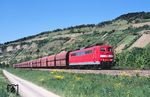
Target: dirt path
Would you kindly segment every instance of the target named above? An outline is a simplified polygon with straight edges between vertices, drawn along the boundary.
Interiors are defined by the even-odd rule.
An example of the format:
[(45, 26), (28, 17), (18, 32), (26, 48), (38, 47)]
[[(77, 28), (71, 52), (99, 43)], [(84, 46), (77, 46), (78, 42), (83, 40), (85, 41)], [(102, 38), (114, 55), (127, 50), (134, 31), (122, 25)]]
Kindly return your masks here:
[(59, 96), (54, 94), (45, 89), (34, 84), (28, 81), (22, 79), (14, 75), (13, 75), (5, 70), (3, 70), (4, 75), (5, 75), (12, 84), (18, 84), (19, 86), (19, 93), (21, 97), (61, 97)]

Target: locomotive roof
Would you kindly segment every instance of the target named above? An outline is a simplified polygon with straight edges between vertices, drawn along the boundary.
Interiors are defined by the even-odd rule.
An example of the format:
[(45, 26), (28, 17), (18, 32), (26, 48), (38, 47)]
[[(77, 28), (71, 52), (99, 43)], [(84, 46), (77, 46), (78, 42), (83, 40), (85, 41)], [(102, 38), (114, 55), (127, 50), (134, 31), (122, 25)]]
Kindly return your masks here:
[(86, 50), (91, 49), (98, 46), (103, 47), (113, 47), (109, 45), (95, 45), (93, 46), (83, 47), (83, 48), (72, 51), (70, 52), (75, 52), (82, 51)]

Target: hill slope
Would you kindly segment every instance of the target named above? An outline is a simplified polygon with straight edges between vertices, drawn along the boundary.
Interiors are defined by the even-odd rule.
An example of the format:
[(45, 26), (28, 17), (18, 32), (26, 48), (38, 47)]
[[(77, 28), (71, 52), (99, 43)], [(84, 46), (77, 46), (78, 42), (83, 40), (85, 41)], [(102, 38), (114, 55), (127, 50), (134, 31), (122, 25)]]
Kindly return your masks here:
[[(57, 29), (53, 31), (42, 32), (42, 33), (33, 36), (25, 37), (21, 39), (5, 43), (6, 44), (0, 45), (0, 62), (4, 62), (10, 64), (11, 64), (28, 60), (31, 60), (40, 57), (45, 56), (63, 51), (64, 50), (70, 51), (91, 45), (99, 43), (108, 44), (112, 45), (117, 51), (115, 52), (120, 52), (128, 50), (128, 47), (129, 49), (131, 45), (133, 45), (135, 41), (139, 39), (143, 34), (139, 33), (144, 30), (150, 30), (150, 24), (149, 26), (150, 18), (150, 13), (148, 12), (140, 12), (136, 13), (129, 13), (121, 16), (111, 21), (108, 21), (97, 24), (80, 25), (78, 26), (65, 28), (63, 29)], [(121, 46), (118, 51), (117, 47), (118, 47)], [(136, 25), (141, 25), (139, 26)]]
[(142, 48), (149, 44), (150, 42), (150, 31), (148, 30), (149, 31), (144, 31), (144, 34), (136, 41), (132, 44), (130, 48), (137, 47)]

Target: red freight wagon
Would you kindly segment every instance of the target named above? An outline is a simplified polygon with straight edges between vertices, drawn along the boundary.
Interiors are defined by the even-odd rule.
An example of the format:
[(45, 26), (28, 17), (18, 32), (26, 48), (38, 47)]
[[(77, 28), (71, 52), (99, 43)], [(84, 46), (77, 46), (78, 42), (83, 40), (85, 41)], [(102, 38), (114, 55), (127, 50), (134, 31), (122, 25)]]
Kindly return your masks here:
[(15, 63), (15, 67), (20, 68), (21, 67), (20, 63), (16, 64)]
[(28, 66), (28, 62), (25, 62), (24, 65), (27, 69)]
[(18, 67), (22, 67), (21, 62), (20, 64), (19, 62)]
[(18, 65), (17, 64), (13, 64), (14, 69), (15, 68), (18, 68)]
[(32, 63), (32, 67), (34, 67), (35, 68), (37, 64), (36, 60), (33, 60)]
[(24, 67), (24, 63), (21, 63), (21, 67)]
[(57, 59), (55, 59), (56, 61), (56, 66), (58, 67), (62, 67), (67, 66), (68, 62), (67, 64), (68, 60), (68, 52), (64, 51), (62, 52), (58, 54), (57, 54), (55, 58)]
[(26, 67), (26, 62), (21, 63), (23, 64), (23, 67)]
[(24, 67), (24, 63), (21, 63), (21, 67)]
[(29, 69), (30, 66), (29, 61), (27, 61), (27, 66)]
[(16, 65), (14, 66), (19, 68), (20, 65), (18, 64), (14, 64)]
[(14, 65), (19, 68), (20, 65), (18, 64)]
[(47, 57), (43, 57), (42, 59), (41, 57), (41, 67), (47, 67)]
[(41, 58), (37, 59), (37, 67), (40, 67), (41, 65)]
[(104, 65), (104, 67), (106, 62), (107, 64), (108, 65), (113, 64), (113, 57), (114, 59), (113, 54), (112, 47), (107, 45), (102, 45), (100, 46), (95, 46), (87, 48), (86, 48), (79, 50), (74, 51), (69, 53), (69, 66), (75, 66), (82, 65), (80, 66), (85, 65), (92, 65), (90, 66), (97, 65), (101, 66)]
[(51, 55), (47, 57), (47, 66), (50, 67), (55, 67), (55, 55)]
[(28, 61), (28, 66), (32, 68), (32, 61)]

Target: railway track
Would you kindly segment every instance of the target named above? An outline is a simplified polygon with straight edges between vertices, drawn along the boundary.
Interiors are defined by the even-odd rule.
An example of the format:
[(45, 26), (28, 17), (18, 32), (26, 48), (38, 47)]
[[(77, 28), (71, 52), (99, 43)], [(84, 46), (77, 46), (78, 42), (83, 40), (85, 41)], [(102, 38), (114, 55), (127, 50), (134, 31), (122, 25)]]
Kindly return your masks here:
[(116, 76), (116, 75), (131, 76), (141, 76), (150, 77), (150, 70), (86, 70), (72, 69), (36, 69), (34, 70), (38, 70), (51, 71), (49, 72), (54, 71), (63, 72), (76, 73), (91, 74), (103, 74)]

